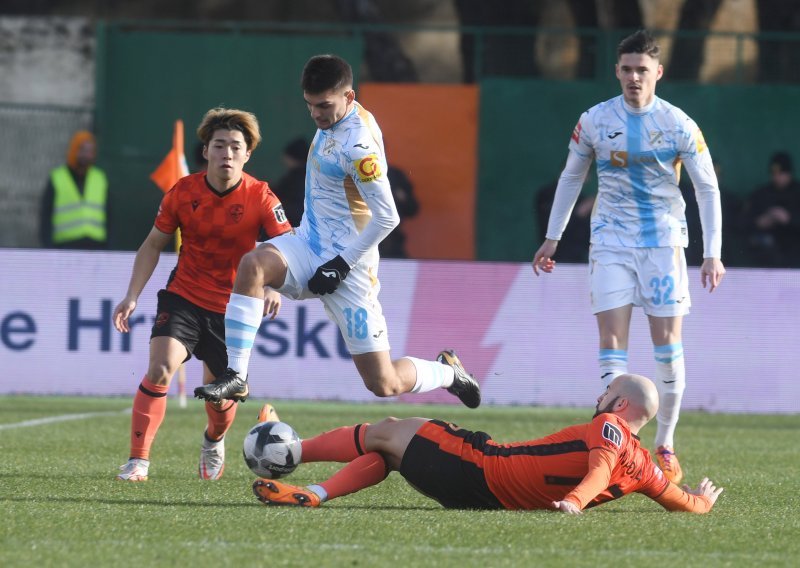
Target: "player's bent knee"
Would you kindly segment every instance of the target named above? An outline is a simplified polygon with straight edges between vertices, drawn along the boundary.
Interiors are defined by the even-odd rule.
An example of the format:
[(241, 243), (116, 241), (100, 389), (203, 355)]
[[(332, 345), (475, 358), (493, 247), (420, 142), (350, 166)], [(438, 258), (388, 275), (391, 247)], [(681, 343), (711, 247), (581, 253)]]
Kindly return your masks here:
[(249, 282), (260, 278), (263, 271), (262, 269), (258, 250), (256, 249), (245, 254), (241, 259), (237, 273), (237, 280), (243, 279)]
[(368, 389), (374, 394), (379, 397), (388, 397), (397, 396), (405, 392), (402, 388), (399, 382), (394, 382), (386, 380), (370, 381), (364, 381)]
[(168, 364), (153, 364), (148, 369), (147, 376), (149, 381), (154, 384), (164, 386), (169, 384), (175, 369), (171, 369)]

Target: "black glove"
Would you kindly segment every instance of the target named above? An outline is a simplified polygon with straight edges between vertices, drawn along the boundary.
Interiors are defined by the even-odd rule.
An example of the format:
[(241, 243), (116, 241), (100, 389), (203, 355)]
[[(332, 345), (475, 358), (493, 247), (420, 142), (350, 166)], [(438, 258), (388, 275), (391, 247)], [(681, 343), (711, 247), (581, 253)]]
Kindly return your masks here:
[(337, 255), (336, 257), (318, 267), (315, 273), (308, 282), (308, 288), (312, 293), (322, 295), (334, 292), (350, 271), (350, 267), (347, 263), (341, 256)]

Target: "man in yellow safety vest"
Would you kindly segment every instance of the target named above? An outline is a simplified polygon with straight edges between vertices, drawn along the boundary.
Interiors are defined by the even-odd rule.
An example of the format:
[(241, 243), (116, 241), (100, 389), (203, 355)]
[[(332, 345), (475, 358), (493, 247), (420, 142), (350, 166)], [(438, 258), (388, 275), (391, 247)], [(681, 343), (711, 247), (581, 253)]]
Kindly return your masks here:
[(96, 143), (93, 135), (86, 131), (78, 131), (73, 135), (68, 148), (66, 164), (59, 166), (51, 171), (42, 201), (40, 224), (40, 234), (42, 243), (45, 248), (87, 249), (106, 249), (108, 242), (108, 183), (105, 173), (94, 165), (96, 157)]

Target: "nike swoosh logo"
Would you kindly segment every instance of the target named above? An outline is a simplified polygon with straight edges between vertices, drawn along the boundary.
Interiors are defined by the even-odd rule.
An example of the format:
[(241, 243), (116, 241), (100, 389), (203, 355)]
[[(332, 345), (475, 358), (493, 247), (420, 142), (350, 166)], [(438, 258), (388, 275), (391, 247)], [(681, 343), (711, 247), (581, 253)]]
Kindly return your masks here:
[(622, 134), (620, 133), (622, 132), (614, 132), (613, 134), (609, 134), (608, 137), (609, 139), (613, 139)]
[(605, 378), (605, 377), (610, 375), (614, 373), (611, 372), (607, 372), (602, 375), (601, 374), (601, 379)]
[(665, 384), (671, 384), (676, 382), (676, 380), (663, 380), (662, 382)]
[(338, 272), (337, 272), (333, 270), (324, 270), (320, 273), (324, 276), (328, 278), (334, 277), (338, 276)]

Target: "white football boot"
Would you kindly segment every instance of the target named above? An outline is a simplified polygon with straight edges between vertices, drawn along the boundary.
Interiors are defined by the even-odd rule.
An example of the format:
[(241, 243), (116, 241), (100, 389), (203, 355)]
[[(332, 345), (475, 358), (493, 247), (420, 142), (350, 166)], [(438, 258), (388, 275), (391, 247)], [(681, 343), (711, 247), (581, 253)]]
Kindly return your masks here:
[(127, 463), (120, 466), (120, 472), (115, 478), (119, 480), (135, 482), (144, 481), (148, 481), (149, 460), (137, 458), (131, 458)]
[(204, 443), (201, 449), (199, 464), (199, 475), (201, 479), (210, 480), (216, 480), (222, 477), (225, 464), (225, 451), (224, 438), (216, 442), (211, 442), (206, 438), (204, 433)]

